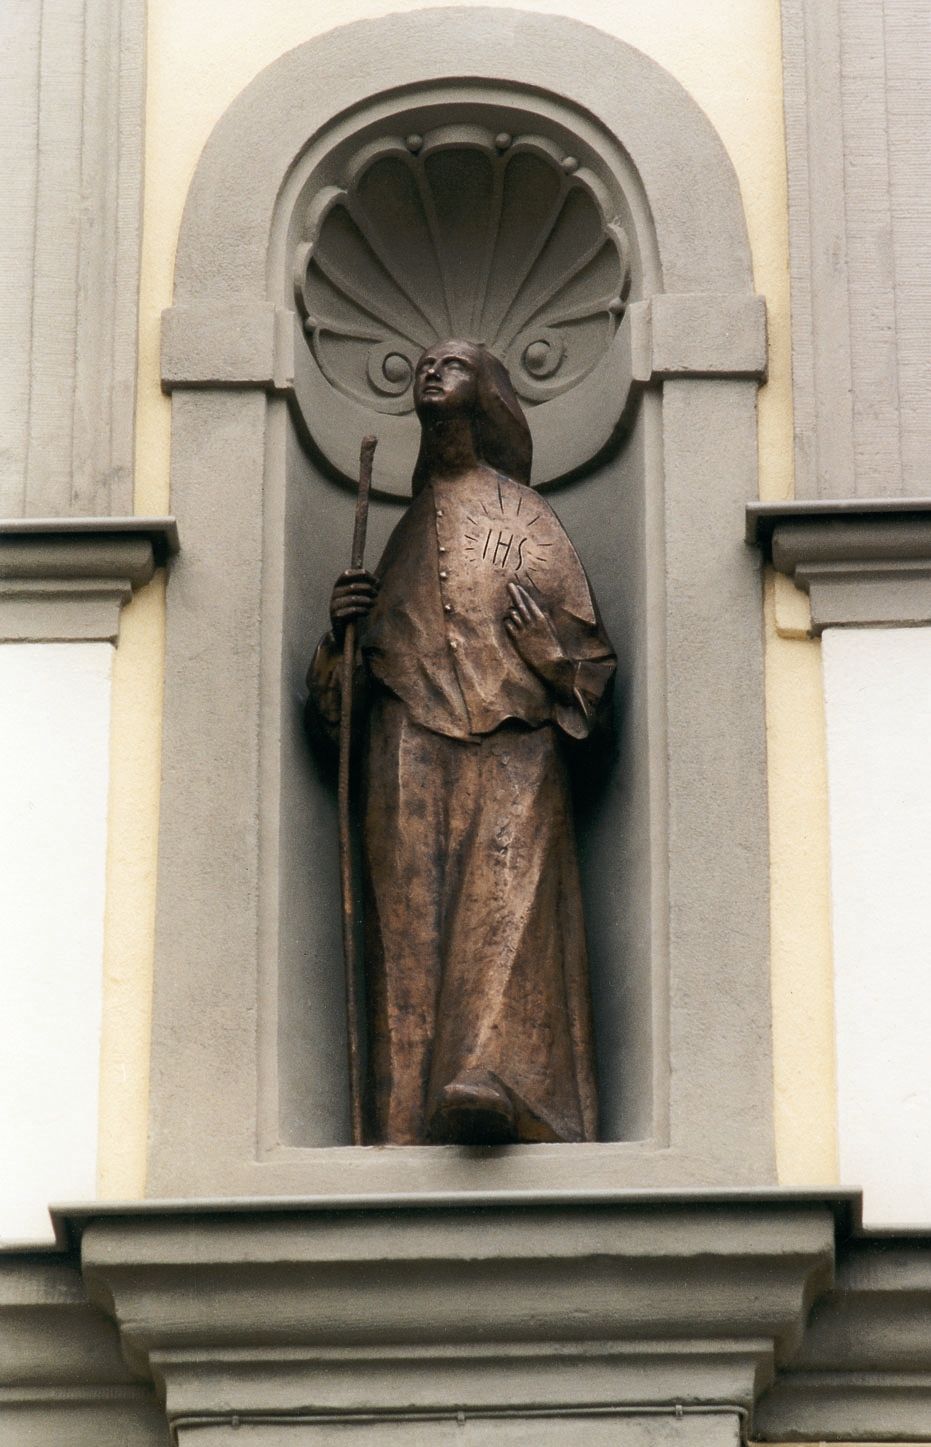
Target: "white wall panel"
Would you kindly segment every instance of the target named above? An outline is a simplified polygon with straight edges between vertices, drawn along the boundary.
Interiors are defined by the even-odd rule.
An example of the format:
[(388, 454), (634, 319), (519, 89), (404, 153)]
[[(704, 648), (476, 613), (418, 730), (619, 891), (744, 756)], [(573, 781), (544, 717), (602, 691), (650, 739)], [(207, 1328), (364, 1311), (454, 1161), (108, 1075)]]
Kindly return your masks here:
[(48, 1202), (95, 1196), (112, 647), (106, 643), (0, 645), (0, 962), (0, 1162), (0, 1237), (6, 1241), (49, 1238)]
[(842, 1183), (865, 1187), (865, 1219), (874, 1224), (931, 1223), (931, 778), (931, 629), (835, 629), (823, 634), (831, 832), (840, 1166)]

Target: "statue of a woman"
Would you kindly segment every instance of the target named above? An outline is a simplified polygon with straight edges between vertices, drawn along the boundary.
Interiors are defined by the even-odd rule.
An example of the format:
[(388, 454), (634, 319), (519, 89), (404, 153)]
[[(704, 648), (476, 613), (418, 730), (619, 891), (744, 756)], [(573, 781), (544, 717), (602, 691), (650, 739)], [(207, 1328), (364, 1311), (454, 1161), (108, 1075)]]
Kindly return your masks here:
[(331, 600), (331, 629), (318, 646), (308, 677), (312, 708), (331, 731), (339, 721), (339, 657), (346, 623), (357, 619), (367, 741), (364, 784), (365, 966), (369, 1029), (368, 1139), (376, 1144), (591, 1141), (597, 1130), (589, 988), (583, 913), (562, 739), (588, 736), (612, 678), (616, 662), (578, 557), (550, 506), (529, 487), (531, 435), (505, 369), (482, 345), (449, 340), (426, 351), (417, 364), (413, 395), (423, 434), (410, 503), (373, 574), (352, 569), (338, 578)]

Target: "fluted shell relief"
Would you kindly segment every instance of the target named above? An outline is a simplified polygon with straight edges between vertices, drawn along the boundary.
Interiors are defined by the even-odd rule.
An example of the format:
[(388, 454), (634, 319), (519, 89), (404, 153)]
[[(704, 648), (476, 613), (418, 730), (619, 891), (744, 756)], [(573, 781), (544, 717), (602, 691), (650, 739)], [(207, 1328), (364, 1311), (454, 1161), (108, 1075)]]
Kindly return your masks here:
[(356, 401), (383, 414), (411, 412), (413, 369), (420, 351), (446, 336), (483, 341), (506, 363), (519, 396), (530, 410), (579, 384), (609, 348), (624, 312), (630, 279), (628, 239), (612, 213), (608, 193), (596, 175), (548, 138), (494, 134), (476, 127), (447, 127), (422, 136), (386, 138), (356, 154), (343, 185), (323, 188), (309, 205), (304, 239), (295, 256), (295, 296), (313, 356), (330, 385)]

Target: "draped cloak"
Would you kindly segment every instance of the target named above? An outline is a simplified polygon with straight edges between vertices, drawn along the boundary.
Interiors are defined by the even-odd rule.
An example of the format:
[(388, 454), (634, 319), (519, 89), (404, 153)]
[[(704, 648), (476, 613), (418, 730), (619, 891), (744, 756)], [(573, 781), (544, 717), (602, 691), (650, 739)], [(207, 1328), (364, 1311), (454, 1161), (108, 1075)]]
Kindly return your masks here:
[[(363, 832), (369, 1049), (368, 1134), (372, 1142), (423, 1143), (438, 1096), (452, 1080), (488, 1075), (511, 1097), (521, 1140), (594, 1140), (597, 1131), (588, 969), (573, 822), (560, 736), (582, 739), (590, 732), (614, 673), (615, 659), (578, 556), (549, 504), (529, 487), (483, 467), (455, 482), (433, 481), (422, 488), (396, 526), (376, 571), (381, 590), (360, 631), (359, 669), (368, 707)], [(572, 691), (559, 696), (521, 658), (504, 626), (511, 581), (524, 587), (546, 612), (573, 667)], [(332, 730), (339, 720), (339, 655), (331, 634), (319, 644), (309, 674), (312, 706)]]

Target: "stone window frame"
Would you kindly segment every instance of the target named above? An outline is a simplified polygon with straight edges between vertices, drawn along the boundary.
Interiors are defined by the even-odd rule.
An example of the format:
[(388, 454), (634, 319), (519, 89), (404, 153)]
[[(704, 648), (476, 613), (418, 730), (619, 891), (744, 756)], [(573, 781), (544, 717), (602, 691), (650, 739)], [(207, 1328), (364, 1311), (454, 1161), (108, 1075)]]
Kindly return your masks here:
[[(756, 389), (766, 372), (765, 305), (753, 292), (751, 261), (737, 178), (723, 144), (700, 108), (661, 66), (626, 44), (573, 20), (506, 10), (450, 8), (359, 22), (305, 43), (273, 63), (231, 104), (205, 147), (190, 189), (177, 250), (174, 302), (163, 327), (163, 384), (172, 394), (172, 490), (185, 545), (169, 589), (151, 1098), (149, 1195), (256, 1195), (501, 1188), (774, 1184), (766, 787), (760, 563), (742, 544), (734, 519), (757, 490)], [(651, 666), (663, 704), (655, 716), (668, 766), (655, 794), (664, 819), (665, 998), (656, 1002), (657, 1088), (665, 1122), (650, 1141), (511, 1148), (491, 1164), (450, 1148), (263, 1148), (274, 1130), (261, 999), (263, 933), (270, 892), (262, 871), (276, 825), (276, 788), (259, 740), (276, 726), (260, 688), (262, 651), (275, 647), (273, 610), (263, 607), (263, 543), (284, 524), (266, 477), (283, 466), (281, 416), (294, 362), (292, 317), (271, 296), (273, 233), (281, 188), (311, 136), (376, 96), (458, 79), (517, 88), (594, 117), (629, 155), (650, 208), (663, 289), (632, 309), (633, 374), (662, 410), (662, 438), (649, 521), (663, 624)], [(726, 711), (707, 708), (710, 696), (728, 700)]]

